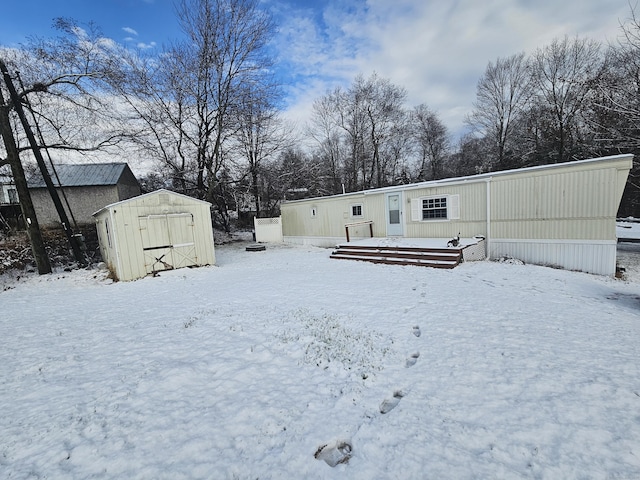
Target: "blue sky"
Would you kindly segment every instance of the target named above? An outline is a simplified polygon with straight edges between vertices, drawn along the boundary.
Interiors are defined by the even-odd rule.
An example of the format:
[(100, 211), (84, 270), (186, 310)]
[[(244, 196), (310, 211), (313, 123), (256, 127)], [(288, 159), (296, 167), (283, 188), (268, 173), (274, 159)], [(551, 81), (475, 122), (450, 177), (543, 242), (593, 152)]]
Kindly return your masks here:
[[(408, 107), (424, 103), (437, 112), (455, 136), (461, 133), (465, 115), (470, 112), (475, 96), (476, 83), (490, 61), (522, 51), (530, 53), (564, 35), (588, 37), (603, 43), (615, 42), (620, 33), (620, 24), (630, 17), (629, 3), (624, 0), (451, 0), (261, 0), (262, 4), (273, 12), (280, 31), (273, 40), (280, 76), (285, 80), (287, 117), (302, 124), (308, 119), (313, 101), (337, 86), (348, 86), (359, 72), (368, 77), (373, 71), (408, 90)], [(29, 35), (49, 36), (54, 34), (51, 28), (53, 17), (71, 17), (81, 23), (94, 21), (108, 38), (140, 48), (158, 47), (177, 37), (179, 33), (172, 0), (17, 0), (3, 3), (0, 20), (0, 45), (9, 46), (24, 42)]]

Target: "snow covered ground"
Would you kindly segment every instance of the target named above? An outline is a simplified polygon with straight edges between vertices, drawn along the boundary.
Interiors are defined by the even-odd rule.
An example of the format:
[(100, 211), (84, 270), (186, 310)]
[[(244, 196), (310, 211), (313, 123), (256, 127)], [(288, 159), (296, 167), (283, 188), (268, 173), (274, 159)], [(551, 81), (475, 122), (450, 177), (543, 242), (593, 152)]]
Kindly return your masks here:
[(640, 220), (634, 219), (630, 219), (627, 221), (623, 220), (616, 222), (616, 234), (618, 238), (622, 241), (629, 240), (633, 241), (640, 242)]
[(10, 479), (47, 478), (54, 479), (301, 479), (640, 478), (640, 272), (621, 280), (528, 265), (487, 262), (465, 263), (451, 271), (331, 260), (327, 249), (270, 245), (265, 252), (246, 252), (242, 243), (217, 247), (218, 266), (174, 271), (131, 283), (111, 283), (100, 270), (65, 272), (46, 276), (0, 277), (0, 477)]

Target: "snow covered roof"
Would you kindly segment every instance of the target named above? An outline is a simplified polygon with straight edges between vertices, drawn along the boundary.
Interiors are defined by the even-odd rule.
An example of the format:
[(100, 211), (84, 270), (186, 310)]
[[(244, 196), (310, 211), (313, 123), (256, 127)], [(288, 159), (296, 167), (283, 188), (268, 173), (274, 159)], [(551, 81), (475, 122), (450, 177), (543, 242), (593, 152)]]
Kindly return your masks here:
[(198, 203), (206, 205), (210, 207), (212, 203), (192, 197), (176, 192), (165, 189), (159, 189), (154, 191), (150, 192), (123, 200), (110, 204), (97, 211), (93, 214), (94, 216), (104, 211), (117, 206), (133, 202), (137, 202), (144, 201), (145, 198), (156, 196), (163, 194), (181, 198), (190, 203)]

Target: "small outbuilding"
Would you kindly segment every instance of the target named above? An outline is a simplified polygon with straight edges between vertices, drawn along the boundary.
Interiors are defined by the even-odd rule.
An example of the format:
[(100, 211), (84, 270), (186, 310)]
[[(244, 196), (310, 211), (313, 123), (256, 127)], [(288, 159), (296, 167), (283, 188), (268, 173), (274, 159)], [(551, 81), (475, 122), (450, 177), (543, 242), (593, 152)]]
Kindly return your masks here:
[(210, 265), (215, 263), (214, 241), (210, 210), (210, 203), (170, 191), (163, 189), (108, 205), (94, 214), (100, 249), (103, 260), (116, 280), (124, 281), (135, 280), (160, 271), (188, 267)]
[[(50, 170), (49, 174), (64, 204), (71, 210), (66, 212), (70, 219), (81, 225), (90, 225), (93, 221), (92, 213), (106, 205), (125, 200), (140, 194), (140, 187), (138, 182), (127, 163), (98, 163), (94, 164), (60, 164), (55, 167), (55, 171)], [(52, 228), (60, 227), (60, 218), (41, 173), (37, 172), (28, 179), (28, 187), (40, 226)]]

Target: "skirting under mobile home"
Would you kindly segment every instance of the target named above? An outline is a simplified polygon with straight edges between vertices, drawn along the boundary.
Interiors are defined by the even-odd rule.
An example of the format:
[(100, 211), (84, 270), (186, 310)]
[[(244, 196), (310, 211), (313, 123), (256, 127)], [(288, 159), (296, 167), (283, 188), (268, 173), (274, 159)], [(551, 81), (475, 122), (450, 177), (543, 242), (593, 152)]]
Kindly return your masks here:
[(123, 281), (133, 280), (161, 271), (185, 267), (211, 265), (215, 263), (214, 243), (209, 203), (167, 190), (160, 190), (107, 206), (94, 214), (102, 258), (108, 267), (115, 279)]
[(613, 276), (616, 266), (616, 216), (633, 159), (633, 155), (617, 155), (592, 159), (391, 187), (318, 198), (284, 202), (281, 207), (284, 241), (295, 243), (331, 247), (345, 241), (347, 229), (352, 239), (370, 237), (427, 238), (447, 240), (458, 235), (465, 237), (483, 236), (486, 240), (487, 257), (509, 256), (526, 262)]

